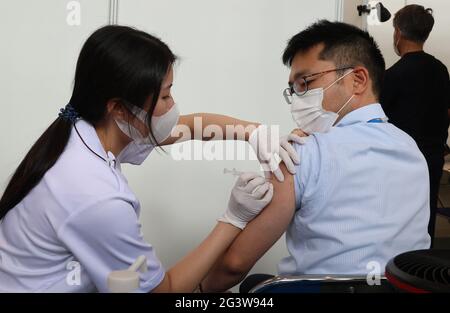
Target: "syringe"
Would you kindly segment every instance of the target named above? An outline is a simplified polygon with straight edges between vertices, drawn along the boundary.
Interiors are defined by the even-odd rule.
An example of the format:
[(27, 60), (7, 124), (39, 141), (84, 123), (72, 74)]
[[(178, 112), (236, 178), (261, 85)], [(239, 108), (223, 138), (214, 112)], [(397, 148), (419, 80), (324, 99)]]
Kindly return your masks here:
[[(239, 176), (243, 174), (245, 172), (236, 170), (236, 168), (230, 169), (224, 168), (223, 173), (225, 174), (229, 174), (235, 176)], [(265, 177), (266, 182), (267, 181), (269, 181), (272, 179)]]
[(226, 174), (230, 174), (234, 176), (239, 176), (245, 172), (239, 171), (237, 171), (236, 168), (230, 169), (232, 170), (225, 168), (224, 167), (223, 173)]

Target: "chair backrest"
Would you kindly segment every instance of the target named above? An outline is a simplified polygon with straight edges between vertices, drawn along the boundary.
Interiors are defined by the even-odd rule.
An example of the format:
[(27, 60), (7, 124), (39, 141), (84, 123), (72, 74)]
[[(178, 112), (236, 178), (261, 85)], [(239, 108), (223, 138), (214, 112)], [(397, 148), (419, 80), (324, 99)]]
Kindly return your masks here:
[(380, 285), (375, 284), (370, 285), (365, 276), (322, 275), (303, 275), (301, 276), (277, 276), (262, 282), (249, 291), (252, 293), (388, 293), (395, 292), (395, 290), (383, 275), (380, 279)]

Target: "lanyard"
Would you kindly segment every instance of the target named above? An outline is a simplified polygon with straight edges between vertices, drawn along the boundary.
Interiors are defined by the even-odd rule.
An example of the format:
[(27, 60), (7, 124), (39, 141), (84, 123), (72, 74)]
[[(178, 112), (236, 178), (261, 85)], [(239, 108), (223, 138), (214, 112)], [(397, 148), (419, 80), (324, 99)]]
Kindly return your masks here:
[(387, 118), (376, 118), (372, 119), (366, 122), (369, 123), (383, 123), (387, 122)]
[(76, 131), (79, 137), (83, 143), (87, 148), (89, 150), (95, 155), (104, 161), (109, 165), (111, 165), (111, 159), (110, 161), (108, 157), (108, 160), (104, 158), (91, 149), (86, 143), (80, 134), (75, 124), (74, 123), (74, 128)]

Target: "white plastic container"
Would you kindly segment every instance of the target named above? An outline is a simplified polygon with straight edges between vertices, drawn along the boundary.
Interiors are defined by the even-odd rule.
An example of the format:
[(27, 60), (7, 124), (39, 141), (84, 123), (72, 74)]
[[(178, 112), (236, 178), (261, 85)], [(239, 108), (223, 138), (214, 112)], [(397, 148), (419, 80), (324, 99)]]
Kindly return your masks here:
[(108, 276), (107, 285), (110, 292), (115, 293), (129, 293), (134, 291), (139, 288), (139, 272), (143, 273), (147, 271), (147, 261), (145, 256), (139, 256), (136, 260), (127, 270), (115, 271), (111, 272)]

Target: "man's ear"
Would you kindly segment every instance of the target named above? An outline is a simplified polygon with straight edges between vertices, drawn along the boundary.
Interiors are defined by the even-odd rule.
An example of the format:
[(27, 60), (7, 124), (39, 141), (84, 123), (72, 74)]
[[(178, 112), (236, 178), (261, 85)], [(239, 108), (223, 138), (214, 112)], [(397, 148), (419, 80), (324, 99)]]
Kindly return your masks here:
[(394, 40), (395, 44), (400, 38), (401, 40), (401, 34), (402, 36), (400, 29), (396, 27), (394, 29)]
[(370, 82), (368, 70), (366, 68), (359, 66), (358, 66), (353, 69), (353, 79), (354, 77), (353, 86), (353, 93), (356, 95), (360, 95), (364, 93), (370, 86)]

